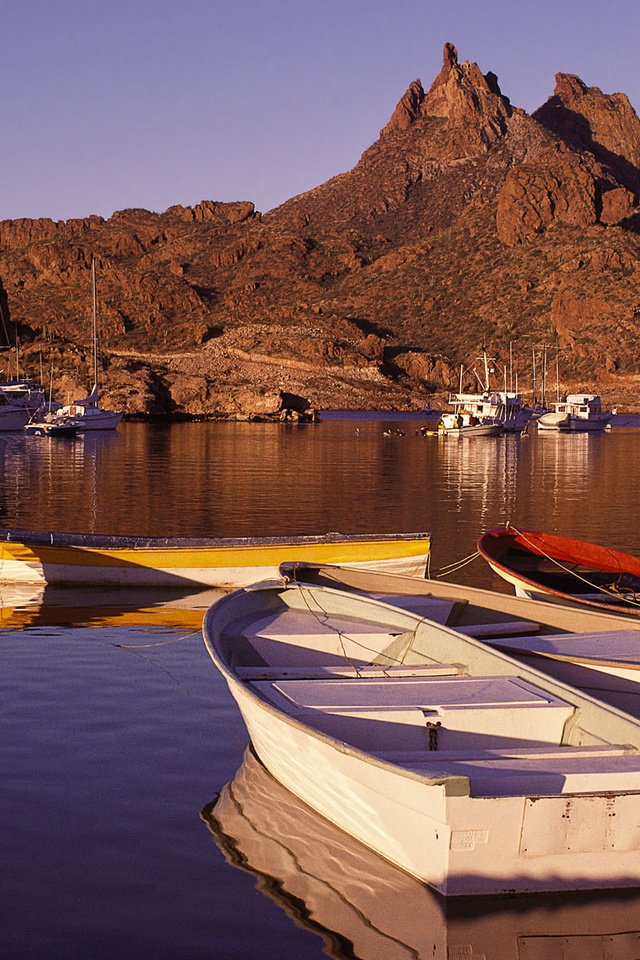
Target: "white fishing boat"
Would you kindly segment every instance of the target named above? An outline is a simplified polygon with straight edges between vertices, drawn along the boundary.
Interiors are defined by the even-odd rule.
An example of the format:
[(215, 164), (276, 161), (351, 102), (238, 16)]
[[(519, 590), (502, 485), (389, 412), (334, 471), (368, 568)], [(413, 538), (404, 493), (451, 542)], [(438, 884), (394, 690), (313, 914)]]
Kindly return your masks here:
[(612, 412), (603, 410), (600, 396), (592, 394), (569, 394), (564, 399), (553, 404), (553, 409), (536, 419), (536, 425), (539, 430), (570, 431), (575, 432), (604, 431), (612, 416)]
[(123, 417), (123, 413), (101, 408), (99, 404), (100, 395), (99, 388), (99, 373), (96, 276), (95, 259), (92, 259), (91, 268), (92, 294), (92, 343), (93, 365), (93, 386), (91, 392), (86, 397), (61, 406), (55, 412), (55, 416), (64, 421), (73, 420), (78, 431), (102, 430), (112, 430), (116, 429)]
[(203, 626), (205, 643), (240, 709), (258, 757), (277, 780), (325, 818), (409, 874), (449, 896), (640, 886), (640, 722), (453, 630), (401, 608), (342, 590), (280, 582), (253, 586), (228, 595), (208, 609)]
[(339, 960), (349, 957), (370, 960), (479, 960), (553, 960), (577, 958), (628, 960), (635, 955), (640, 935), (640, 891), (626, 891), (599, 895), (569, 894), (560, 897), (482, 898), (481, 904), (457, 898), (447, 900), (379, 857), (299, 801), (269, 774), (250, 749), (246, 751), (242, 765), (214, 802), (206, 806), (200, 815), (229, 864), (252, 875), (258, 892), (273, 901), (296, 925), (322, 938), (324, 953)]
[(168, 587), (192, 583), (228, 588), (248, 584), (265, 577), (277, 576), (279, 565), (289, 559), (345, 564), (397, 572), (417, 577), (424, 576), (430, 549), (430, 537), (427, 533), (327, 534), (294, 536), (229, 538), (145, 537), (0, 529), (0, 583), (12, 583)]
[(284, 563), (280, 571), (287, 581), (302, 584), (307, 583), (354, 591), (396, 605), (480, 640), (528, 663), (538, 669), (640, 719), (640, 621), (632, 610), (625, 614), (550, 603), (439, 580), (417, 581), (389, 574), (350, 570), (340, 566)]
[(504, 389), (494, 389), (491, 384), (491, 377), (495, 370), (492, 365), (494, 361), (489, 358), (485, 349), (478, 359), (482, 361), (483, 371), (480, 375), (474, 366), (473, 372), (480, 386), (480, 392), (463, 392), (464, 368), (461, 367), (459, 388), (458, 392), (450, 395), (448, 402), (455, 415), (461, 415), (466, 418), (470, 417), (476, 424), (499, 424), (504, 432), (522, 432), (536, 413), (535, 409), (527, 405), (521, 395), (516, 391), (507, 389), (507, 371), (504, 372)]
[(458, 438), (489, 437), (499, 436), (502, 431), (502, 425), (497, 422), (486, 421), (481, 423), (471, 414), (466, 412), (454, 414), (443, 414), (438, 423), (437, 434), (443, 436), (450, 436)]

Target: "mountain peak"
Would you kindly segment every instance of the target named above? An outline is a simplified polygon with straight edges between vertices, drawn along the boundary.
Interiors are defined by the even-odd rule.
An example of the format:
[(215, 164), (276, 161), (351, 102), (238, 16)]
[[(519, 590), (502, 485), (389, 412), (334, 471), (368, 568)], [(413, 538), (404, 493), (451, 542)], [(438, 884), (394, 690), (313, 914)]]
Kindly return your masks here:
[(420, 80), (413, 81), (397, 105), (391, 118), (380, 134), (384, 135), (406, 129), (420, 119), (438, 117), (446, 120), (451, 131), (465, 131), (461, 141), (459, 135), (452, 137), (461, 147), (464, 140), (472, 153), (485, 149), (506, 131), (506, 119), (512, 114), (509, 100), (501, 94), (496, 74), (490, 72), (484, 75), (476, 63), (463, 62), (459, 64), (457, 48), (449, 42), (444, 45), (442, 67), (426, 94)]

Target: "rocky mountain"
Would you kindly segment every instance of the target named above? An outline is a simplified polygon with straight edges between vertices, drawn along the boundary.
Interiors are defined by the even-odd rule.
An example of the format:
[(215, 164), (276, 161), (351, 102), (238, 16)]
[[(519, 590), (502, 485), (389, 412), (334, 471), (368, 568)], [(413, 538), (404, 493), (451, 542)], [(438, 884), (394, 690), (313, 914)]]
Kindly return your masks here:
[(593, 389), (609, 401), (632, 406), (640, 403), (640, 122), (625, 94), (607, 95), (570, 74), (557, 74), (554, 94), (530, 116), (503, 96), (496, 76), (459, 59), (454, 46), (446, 44), (441, 71), (427, 90), (419, 79), (412, 82), (374, 144), (366, 150), (353, 169), (261, 216), (252, 204), (205, 201), (192, 208), (173, 206), (161, 214), (127, 209), (107, 219), (0, 221), (0, 303), (7, 341), (20, 344), (21, 364), (52, 371), (58, 396), (78, 394), (89, 386), (90, 262), (96, 257), (105, 399), (135, 414), (178, 414), (221, 417), (275, 416), (282, 406), (305, 407), (299, 396), (320, 407), (417, 408), (456, 383), (460, 364), (470, 368), (484, 343), (502, 370), (511, 350), (525, 390), (533, 351), (557, 358), (562, 388)]

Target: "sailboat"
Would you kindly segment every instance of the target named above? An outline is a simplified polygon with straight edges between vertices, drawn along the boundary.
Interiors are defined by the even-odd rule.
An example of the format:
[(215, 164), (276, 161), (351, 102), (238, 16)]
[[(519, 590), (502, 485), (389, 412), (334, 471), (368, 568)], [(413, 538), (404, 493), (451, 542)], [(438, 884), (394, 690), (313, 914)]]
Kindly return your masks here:
[(78, 431), (97, 430), (111, 430), (116, 428), (122, 419), (123, 413), (104, 409), (99, 406), (98, 346), (97, 323), (97, 308), (95, 259), (92, 258), (91, 269), (92, 285), (93, 331), (92, 341), (93, 351), (93, 387), (90, 393), (84, 398), (62, 406), (56, 412), (55, 417), (65, 421), (72, 419)]

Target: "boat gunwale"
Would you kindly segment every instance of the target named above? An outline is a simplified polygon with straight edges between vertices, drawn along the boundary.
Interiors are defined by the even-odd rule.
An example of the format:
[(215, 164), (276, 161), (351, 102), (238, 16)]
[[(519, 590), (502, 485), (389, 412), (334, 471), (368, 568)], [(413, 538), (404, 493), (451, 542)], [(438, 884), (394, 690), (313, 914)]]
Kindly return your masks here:
[(85, 549), (127, 550), (164, 549), (199, 549), (283, 546), (294, 546), (349, 543), (379, 543), (403, 541), (416, 541), (429, 544), (432, 536), (427, 532), (364, 534), (344, 534), (336, 533), (265, 537), (203, 537), (179, 537), (138, 536), (30, 530), (14, 528), (0, 529), (0, 542), (20, 544), (31, 547), (79, 547)]

